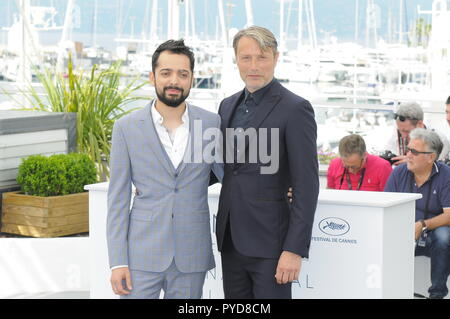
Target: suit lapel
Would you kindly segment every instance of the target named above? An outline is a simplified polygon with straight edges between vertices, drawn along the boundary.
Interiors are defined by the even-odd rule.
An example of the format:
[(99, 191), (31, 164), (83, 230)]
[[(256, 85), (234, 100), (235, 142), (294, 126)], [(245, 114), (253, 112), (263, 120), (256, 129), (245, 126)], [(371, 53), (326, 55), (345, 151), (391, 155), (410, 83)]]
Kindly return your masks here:
[[(220, 114), (221, 120), (221, 128), (223, 139), (223, 159), (224, 163), (227, 163), (226, 156), (227, 152), (229, 152), (233, 141), (228, 140), (226, 132), (226, 129), (230, 127), (231, 118), (234, 112), (237, 107), (241, 97), (244, 93), (244, 89), (242, 91), (237, 93), (231, 97), (227, 107), (223, 108)], [(234, 154), (230, 154), (233, 158), (234, 158)]]
[(225, 134), (225, 130), (230, 124), (231, 118), (240, 100), (240, 98), (244, 93), (243, 89), (240, 93), (238, 93), (231, 97), (229, 104), (229, 107), (223, 109), (223, 110), (220, 115), (221, 117), (221, 127), (223, 132), (221, 133)]
[(280, 89), (280, 85), (276, 80), (272, 85), (272, 86), (266, 94), (258, 107), (254, 117), (250, 120), (249, 127), (253, 127), (257, 130), (260, 126), (263, 121), (273, 109), (278, 102), (281, 98)]
[[(180, 174), (186, 166), (186, 159), (189, 159), (189, 163), (193, 161), (192, 155), (196, 154), (196, 152), (202, 152), (203, 148), (203, 140), (201, 139), (200, 144), (201, 145), (197, 145), (199, 142), (194, 140), (194, 135), (196, 138), (200, 138), (203, 136), (203, 127), (201, 131), (196, 134), (201, 133), (201, 136), (196, 136), (194, 130), (194, 126), (195, 120), (201, 120), (200, 116), (199, 116), (194, 108), (189, 106), (188, 108), (189, 124), (189, 137), (187, 145), (184, 153), (183, 158), (179, 165), (177, 169), (178, 174)], [(201, 146), (200, 150), (196, 149), (197, 146)]]
[(152, 101), (144, 108), (144, 117), (139, 122), (143, 131), (144, 135), (147, 139), (150, 148), (158, 159), (162, 165), (167, 171), (168, 173), (172, 175), (175, 173), (175, 169), (172, 164), (169, 157), (166, 152), (160, 140), (155, 128), (151, 112), (151, 107), (154, 101)]

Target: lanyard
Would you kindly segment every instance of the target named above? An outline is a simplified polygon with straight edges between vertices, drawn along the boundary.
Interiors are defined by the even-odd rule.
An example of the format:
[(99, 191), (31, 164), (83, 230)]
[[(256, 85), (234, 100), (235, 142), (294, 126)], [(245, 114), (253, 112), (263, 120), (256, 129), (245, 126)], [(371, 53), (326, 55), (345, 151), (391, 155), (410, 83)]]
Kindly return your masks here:
[[(349, 191), (350, 190), (352, 190), (352, 184), (350, 179), (350, 175), (347, 169), (345, 168), (342, 176), (340, 181), (340, 185), (339, 189), (341, 189), (344, 178), (345, 175), (347, 182)], [(361, 171), (361, 173), (356, 190), (358, 191), (361, 187), (364, 179), (365, 172), (365, 168), (364, 167)]]
[(403, 138), (398, 130), (397, 131), (398, 140), (399, 150), (399, 154), (397, 155), (406, 155), (406, 152), (407, 138)]

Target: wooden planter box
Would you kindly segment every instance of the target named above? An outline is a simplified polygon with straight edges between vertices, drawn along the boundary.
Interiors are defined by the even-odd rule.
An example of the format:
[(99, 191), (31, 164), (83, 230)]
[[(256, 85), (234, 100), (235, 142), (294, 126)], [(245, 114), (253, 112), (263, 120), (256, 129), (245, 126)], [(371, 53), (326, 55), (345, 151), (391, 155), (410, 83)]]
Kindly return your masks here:
[(25, 236), (40, 237), (57, 237), (80, 233), (89, 232), (89, 226), (88, 204), (89, 192), (61, 196), (43, 197), (26, 195), (20, 192), (3, 193), (2, 206), (2, 223), (1, 232), (16, 234)]

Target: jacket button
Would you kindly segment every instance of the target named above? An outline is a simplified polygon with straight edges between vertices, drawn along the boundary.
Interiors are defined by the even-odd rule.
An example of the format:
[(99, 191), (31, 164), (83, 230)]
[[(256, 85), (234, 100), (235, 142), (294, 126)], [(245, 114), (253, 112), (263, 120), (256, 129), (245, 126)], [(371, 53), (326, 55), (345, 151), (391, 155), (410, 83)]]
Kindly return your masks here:
[(178, 177), (178, 173), (175, 173), (174, 176), (176, 179)]
[(175, 188), (174, 191), (176, 193), (178, 193), (178, 188)]
[(234, 176), (238, 175), (238, 172), (237, 171), (233, 171), (233, 175), (236, 175)]

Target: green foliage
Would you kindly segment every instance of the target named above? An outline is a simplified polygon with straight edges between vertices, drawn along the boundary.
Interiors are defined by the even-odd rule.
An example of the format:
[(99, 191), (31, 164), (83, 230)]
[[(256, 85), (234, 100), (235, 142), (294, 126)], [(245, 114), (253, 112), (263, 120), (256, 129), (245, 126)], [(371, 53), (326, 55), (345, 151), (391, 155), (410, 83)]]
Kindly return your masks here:
[(48, 196), (54, 196), (65, 195), (84, 192), (84, 185), (92, 184), (96, 182), (96, 171), (95, 164), (86, 154), (74, 153), (69, 154), (59, 154), (48, 157), (40, 155), (34, 155), (22, 160), (17, 177), (17, 181), (24, 193), (30, 195), (47, 197)]
[(318, 151), (317, 156), (320, 164), (329, 165), (332, 160), (337, 157), (338, 157), (338, 155), (332, 152), (320, 151)]
[(35, 110), (54, 112), (77, 112), (77, 151), (86, 154), (97, 164), (99, 180), (103, 180), (110, 175), (107, 161), (110, 157), (110, 145), (114, 121), (135, 110), (124, 111), (124, 106), (135, 100), (142, 99), (142, 97), (131, 97), (132, 93), (144, 86), (147, 82), (137, 83), (137, 78), (122, 87), (120, 80), (122, 76), (120, 72), (121, 61), (115, 61), (107, 70), (98, 70), (97, 64), (93, 66), (89, 74), (85, 75), (83, 71), (75, 72), (71, 58), (68, 60), (68, 75), (56, 74), (50, 70), (37, 73), (37, 77), (42, 84), (47, 95), (44, 99), (31, 85), (29, 88), (30, 92), (24, 94)]
[(431, 35), (432, 25), (426, 22), (423, 18), (420, 18), (416, 20), (415, 32), (415, 37), (416, 45), (421, 46), (425, 48), (428, 46), (429, 40)]

